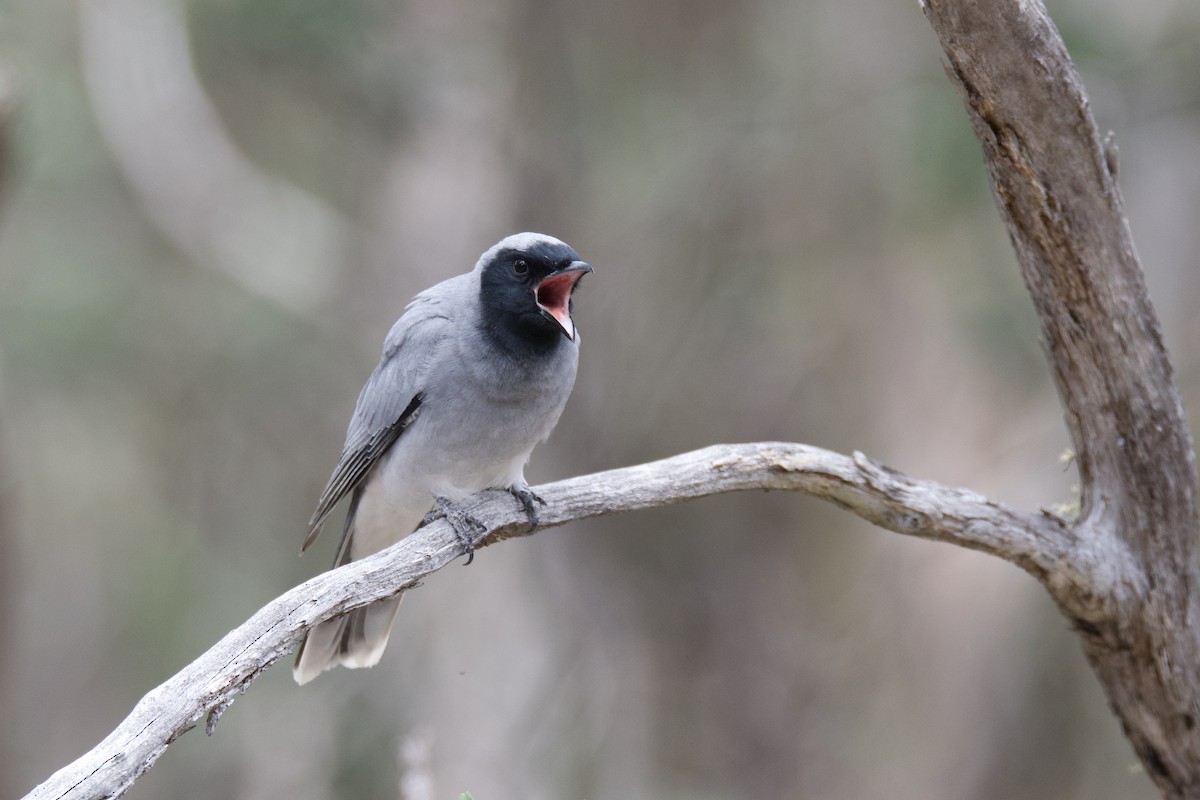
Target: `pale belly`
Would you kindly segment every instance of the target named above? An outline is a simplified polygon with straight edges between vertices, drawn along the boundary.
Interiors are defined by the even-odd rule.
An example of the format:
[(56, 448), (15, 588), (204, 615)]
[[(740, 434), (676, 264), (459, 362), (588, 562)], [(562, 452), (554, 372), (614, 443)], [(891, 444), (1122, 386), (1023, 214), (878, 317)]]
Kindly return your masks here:
[(356, 559), (384, 548), (414, 530), (439, 496), (456, 503), (482, 490), (524, 484), (523, 470), (535, 445), (547, 436), (561, 413), (562, 403), (548, 397), (542, 404), (493, 404), (480, 411), (479, 407), (466, 408), (453, 397), (438, 404), (431, 398), (427, 412), (422, 413), (381, 460), (368, 478), (356, 515), (352, 555)]

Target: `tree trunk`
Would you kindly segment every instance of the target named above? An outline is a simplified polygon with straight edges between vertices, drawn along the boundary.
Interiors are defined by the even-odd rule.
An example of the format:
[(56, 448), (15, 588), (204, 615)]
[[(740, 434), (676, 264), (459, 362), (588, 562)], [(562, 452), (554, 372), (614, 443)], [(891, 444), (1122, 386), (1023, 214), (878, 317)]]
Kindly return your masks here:
[(946, 52), (948, 73), (958, 86), (983, 149), (991, 184), (1041, 323), (1047, 352), (1074, 444), (1081, 478), (1081, 515), (1072, 532), (1079, 542), (1084, 583), (1043, 581), (1080, 634), (1087, 655), (1147, 772), (1166, 797), (1200, 797), (1200, 647), (1195, 548), (1198, 524), (1194, 451), (1157, 320), (1147, 294), (1117, 184), (1117, 153), (1111, 134), (1103, 140), (1090, 112), (1084, 88), (1053, 23), (1039, 1), (927, 0), (922, 5)]
[[(1081, 474), (1081, 512), (1076, 520), (1014, 509), (969, 491), (911, 479), (856, 454), (850, 457), (802, 445), (773, 443), (716, 446), (657, 462), (537, 487), (548, 504), (540, 513), (543, 529), (589, 516), (635, 510), (723, 492), (756, 489), (796, 490), (829, 500), (886, 529), (990, 552), (1025, 569), (1043, 584), (1072, 622), (1113, 707), (1149, 775), (1166, 798), (1200, 798), (1200, 644), (1195, 551), (1198, 517), (1194, 452), (1158, 325), (1143, 282), (1116, 181), (1116, 148), (1097, 131), (1081, 82), (1049, 17), (1037, 0), (925, 0), (923, 7), (948, 57), (947, 71), (960, 90), (983, 149), (990, 179), (1038, 314)], [(435, 522), (381, 553), (318, 576), (274, 601), (141, 701), (126, 720), (98, 746), (49, 778), (30, 798), (94, 798), (120, 795), (157, 760), (169, 743), (205, 717), (210, 733), (224, 710), (256, 676), (293, 648), (308, 627), (408, 588), (463, 553), (464, 547), (445, 522)], [(524, 514), (510, 495), (484, 492), (466, 508), (490, 528), (480, 545), (527, 533)]]

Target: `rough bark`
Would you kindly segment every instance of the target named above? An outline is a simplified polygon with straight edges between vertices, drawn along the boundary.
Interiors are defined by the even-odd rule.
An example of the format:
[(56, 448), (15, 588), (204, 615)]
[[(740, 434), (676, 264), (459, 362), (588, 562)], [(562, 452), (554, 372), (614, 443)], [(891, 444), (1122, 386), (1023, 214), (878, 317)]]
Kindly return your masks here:
[[(925, 0), (923, 8), (946, 52), (949, 74), (959, 88), (983, 149), (992, 185), (1038, 314), (1081, 471), (1082, 513), (1073, 521), (1007, 507), (971, 492), (908, 478), (856, 454), (849, 457), (802, 445), (774, 443), (717, 446), (648, 464), (538, 487), (548, 504), (541, 512), (543, 529), (592, 516), (650, 507), (717, 493), (753, 489), (796, 490), (829, 500), (886, 529), (990, 552), (1021, 567), (1040, 580), (1074, 624), (1090, 661), (1149, 776), (1167, 798), (1200, 798), (1200, 645), (1195, 552), (1198, 518), (1194, 453), (1158, 324), (1145, 289), (1116, 181), (1116, 149), (1100, 138), (1080, 80), (1051, 21), (1037, 0)], [(192, 664), (145, 697), (108, 739), (32, 791), (33, 798), (89, 798), (119, 796), (156, 761), (169, 743), (206, 717), (209, 731), (238, 692), (291, 648), (309, 626), (407, 588), (461, 554), (462, 546), (444, 523), (434, 523), (382, 553), (314, 578), (272, 602)], [(470, 511), (490, 527), (484, 544), (527, 533), (521, 509), (508, 494), (478, 495)]]
[(1081, 80), (1047, 11), (1035, 0), (925, 0), (923, 8), (947, 54), (947, 71), (959, 89), (983, 151), (992, 186), (1042, 326), (1046, 348), (1077, 455), (1081, 478), (1082, 512), (1074, 533), (1089, 544), (1096, 560), (1083, 587), (1046, 582), (1051, 594), (1076, 624), (1087, 655), (1148, 774), (1166, 797), (1200, 797), (1200, 638), (1198, 630), (1196, 543), (1198, 521), (1194, 451), (1157, 320), (1146, 290), (1118, 188), (1116, 147), (1097, 130)]
[[(967, 490), (911, 479), (857, 454), (851, 457), (800, 444), (764, 443), (715, 446), (646, 464), (571, 479), (535, 488), (548, 504), (539, 510), (540, 530), (580, 519), (671, 504), (708, 495), (745, 490), (792, 490), (827, 499), (880, 526), (909, 535), (953, 543), (988, 552), (1016, 563), (1044, 581), (1054, 575), (1070, 584), (1082, 578), (1075, 572), (1077, 542), (1065, 522), (1050, 514), (1021, 512)], [(153, 764), (170, 743), (204, 719), (210, 734), (221, 714), (259, 674), (293, 649), (309, 626), (409, 588), (464, 553), (464, 547), (444, 520), (423, 528), (383, 552), (320, 575), (277, 598), (176, 675), (146, 695), (123, 722), (105, 740), (32, 791), (27, 800), (119, 797)], [(464, 507), (490, 529), (478, 546), (530, 533), (521, 505), (505, 491), (479, 494)]]

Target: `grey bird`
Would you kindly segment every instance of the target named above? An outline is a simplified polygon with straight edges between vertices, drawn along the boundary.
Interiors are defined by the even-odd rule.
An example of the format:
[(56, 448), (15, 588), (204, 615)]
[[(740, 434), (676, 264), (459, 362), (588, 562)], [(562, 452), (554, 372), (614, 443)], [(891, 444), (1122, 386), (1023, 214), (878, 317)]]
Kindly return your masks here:
[[(536, 498), (525, 481), (524, 468), (535, 446), (552, 432), (574, 385), (580, 341), (571, 315), (573, 294), (580, 278), (593, 270), (566, 243), (545, 234), (519, 233), (504, 239), (483, 253), (471, 272), (448, 279), (416, 295), (385, 339), (381, 359), (360, 393), (339, 460), (318, 502), (303, 549), (309, 547), (338, 501), (349, 496), (349, 505), (335, 567), (380, 551), (415, 530), (431, 514), (443, 514), (468, 543), (473, 522), (454, 506), (476, 491), (506, 489), (520, 500), (532, 524), (536, 524)], [(300, 685), (338, 665), (354, 668), (375, 666), (383, 653), (400, 600), (399, 595), (317, 625), (308, 634), (297, 655), (293, 675)]]

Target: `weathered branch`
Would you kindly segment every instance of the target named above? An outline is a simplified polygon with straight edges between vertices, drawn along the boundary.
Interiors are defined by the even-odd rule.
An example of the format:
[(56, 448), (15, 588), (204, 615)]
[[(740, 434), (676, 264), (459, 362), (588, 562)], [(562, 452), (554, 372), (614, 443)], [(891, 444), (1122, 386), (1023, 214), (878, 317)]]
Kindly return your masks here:
[(1082, 490), (1082, 519), (1078, 535), (1097, 543), (1116, 580), (1082, 593), (1064, 586), (1051, 592), (1078, 624), (1086, 652), (1149, 775), (1167, 797), (1200, 797), (1200, 606), (1196, 546), (1199, 525), (1194, 450), (1158, 323), (1144, 284), (1116, 180), (1116, 154), (1111, 137), (1103, 141), (1089, 109), (1084, 87), (1048, 14), (1037, 0), (924, 0), (923, 7), (946, 52), (949, 74), (960, 90), (983, 150), (991, 183), (1040, 319), (1048, 354), (1078, 458)]
[[(990, 552), (1020, 566), (1042, 582), (1080, 632), (1084, 649), (1147, 772), (1168, 798), (1200, 798), (1200, 576), (1195, 557), (1198, 515), (1194, 452), (1156, 318), (1145, 289), (1116, 182), (1115, 149), (1101, 140), (1078, 76), (1050, 19), (1037, 0), (924, 0), (923, 7), (942, 44), (983, 149), (989, 175), (1037, 311), (1081, 470), (1083, 511), (1078, 523), (1008, 508), (971, 492), (911, 479), (866, 460), (790, 443), (718, 446), (661, 461), (539, 487), (549, 504), (542, 514), (543, 528), (594, 516), (661, 505), (718, 493), (754, 489), (796, 490), (829, 500), (886, 529)], [(161, 755), (168, 744), (207, 715), (209, 730), (240, 690), (291, 649), (308, 626), (410, 587), (460, 554), (462, 547), (445, 523), (435, 523), (378, 555), (316, 577), (272, 602), (180, 673), (149, 694), (104, 742), (34, 790), (30, 798), (85, 798), (118, 796)], [(525, 534), (523, 514), (511, 496), (478, 496), (471, 512), (489, 526), (488, 542)]]
[[(1146, 291), (1116, 179), (1116, 161), (1113, 140), (1103, 141), (1093, 119), (1081, 81), (1049, 16), (1039, 2), (926, 0), (923, 6), (949, 57), (948, 72), (959, 87), (983, 149), (993, 187), (1043, 327), (1047, 348), (1078, 456), (1082, 480), (1084, 516), (1101, 524), (1122, 525), (1122, 535), (1132, 546), (1156, 548), (1153, 525), (1129, 526), (1123, 516), (1150, 499), (1161, 506), (1164, 522), (1196, 527), (1196, 477), (1192, 445), (1157, 319)], [(1193, 551), (1195, 536), (1172, 535), (1174, 547)]]
[[(792, 490), (829, 500), (878, 525), (909, 535), (953, 543), (994, 554), (1017, 564), (1044, 581), (1052, 578), (1086, 584), (1092, 579), (1081, 570), (1093, 561), (1080, 553), (1086, 546), (1054, 515), (1023, 513), (964, 489), (908, 478), (857, 453), (851, 457), (800, 444), (761, 443), (714, 446), (655, 462), (561, 481), (536, 488), (548, 505), (540, 511), (540, 530), (580, 519), (665, 505), (714, 494), (751, 490)], [(181, 735), (205, 718), (210, 733), (220, 715), (259, 674), (294, 648), (307, 627), (408, 588), (463, 554), (463, 547), (445, 521), (428, 525), (385, 551), (318, 576), (275, 599), (180, 672), (145, 696), (118, 728), (93, 749), (40, 784), (27, 798), (74, 800), (120, 796)], [(490, 528), (481, 545), (529, 533), (523, 510), (508, 493), (483, 493), (469, 502), (468, 511)]]

